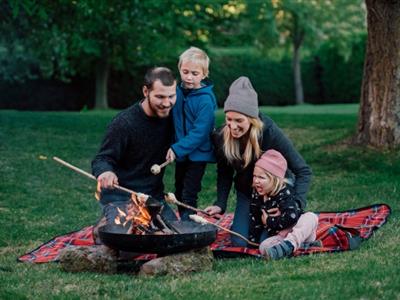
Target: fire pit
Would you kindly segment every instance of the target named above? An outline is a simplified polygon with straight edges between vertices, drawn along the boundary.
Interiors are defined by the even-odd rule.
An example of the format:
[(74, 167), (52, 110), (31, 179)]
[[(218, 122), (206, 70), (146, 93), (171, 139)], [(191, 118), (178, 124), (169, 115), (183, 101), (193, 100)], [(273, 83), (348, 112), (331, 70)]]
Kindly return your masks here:
[[(199, 224), (195, 222), (167, 221), (162, 218), (163, 205), (158, 201), (147, 195), (136, 192), (118, 185), (114, 183), (113, 187), (131, 194), (131, 202), (127, 205), (126, 209), (117, 208), (119, 214), (115, 219), (113, 224), (108, 224), (98, 228), (98, 232), (101, 242), (111, 248), (131, 252), (158, 254), (170, 254), (195, 249), (202, 248), (211, 244), (216, 238), (217, 234), (217, 230), (215, 226), (208, 224)], [(98, 181), (93, 175), (78, 168), (57, 157), (53, 157), (54, 160), (78, 173), (96, 181)], [(99, 200), (100, 192), (99, 184), (96, 193), (96, 199)], [(207, 213), (193, 207), (192, 210), (201, 212), (207, 214)], [(159, 166), (160, 169), (169, 163), (168, 161)], [(175, 199), (175, 204), (180, 205), (184, 205)]]
[(176, 221), (168, 223), (176, 230), (180, 233), (168, 234), (142, 234), (144, 235), (127, 234), (125, 228), (121, 226), (110, 224), (108, 224), (99, 228), (99, 236), (102, 242), (111, 248), (131, 252), (164, 254), (170, 254), (204, 247), (209, 245), (216, 239), (217, 229), (211, 225), (204, 225), (188, 221)]
[(170, 221), (163, 219), (161, 213), (163, 209), (161, 202), (145, 194), (136, 193), (131, 195), (131, 200), (124, 210), (117, 208), (119, 214), (115, 219), (113, 224), (107, 224), (98, 229), (100, 239), (104, 244), (114, 249), (132, 252), (164, 254), (170, 254), (204, 247), (210, 244), (216, 239), (217, 231), (214, 226), (207, 224), (199, 224), (195, 222), (187, 221)]

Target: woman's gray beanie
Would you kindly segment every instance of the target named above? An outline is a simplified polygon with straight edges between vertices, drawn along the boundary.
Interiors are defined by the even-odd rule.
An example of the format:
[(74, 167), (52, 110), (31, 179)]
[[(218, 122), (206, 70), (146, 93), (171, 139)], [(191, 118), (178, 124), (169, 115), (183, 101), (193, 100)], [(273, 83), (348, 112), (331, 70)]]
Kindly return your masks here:
[(252, 85), (249, 78), (242, 76), (235, 80), (231, 85), (229, 89), (229, 94), (224, 104), (224, 112), (233, 111), (241, 113), (246, 115), (250, 117), (257, 118), (259, 114), (258, 102), (258, 98), (257, 94)]

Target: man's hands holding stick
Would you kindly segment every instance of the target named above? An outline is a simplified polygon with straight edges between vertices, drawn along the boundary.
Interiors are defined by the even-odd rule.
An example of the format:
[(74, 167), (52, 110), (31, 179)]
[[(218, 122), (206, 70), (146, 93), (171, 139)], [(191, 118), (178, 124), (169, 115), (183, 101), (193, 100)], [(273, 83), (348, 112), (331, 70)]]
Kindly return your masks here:
[(115, 185), (118, 185), (118, 178), (114, 172), (110, 171), (105, 171), (107, 172), (104, 172), (98, 176), (97, 180), (100, 185), (101, 188), (107, 188), (105, 189), (114, 188)]

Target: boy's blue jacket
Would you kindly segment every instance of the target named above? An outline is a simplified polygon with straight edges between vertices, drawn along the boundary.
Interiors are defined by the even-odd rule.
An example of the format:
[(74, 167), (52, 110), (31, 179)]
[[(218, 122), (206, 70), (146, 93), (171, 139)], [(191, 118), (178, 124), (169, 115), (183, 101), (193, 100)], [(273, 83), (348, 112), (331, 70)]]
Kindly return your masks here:
[(211, 134), (214, 128), (215, 122), (215, 118), (214, 113), (217, 107), (216, 98), (212, 90), (213, 86), (210, 82), (201, 82), (206, 85), (198, 89), (186, 90), (180, 85), (177, 86), (177, 100), (172, 112), (175, 130), (175, 142), (171, 147), (177, 157), (177, 161), (183, 161), (187, 159), (191, 161), (215, 162), (215, 157), (213, 151), (213, 146), (211, 140)]

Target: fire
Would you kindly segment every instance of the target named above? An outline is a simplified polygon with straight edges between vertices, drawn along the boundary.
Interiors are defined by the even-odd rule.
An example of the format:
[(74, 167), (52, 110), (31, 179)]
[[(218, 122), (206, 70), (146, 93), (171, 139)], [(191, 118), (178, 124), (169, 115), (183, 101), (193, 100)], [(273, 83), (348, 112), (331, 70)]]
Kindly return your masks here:
[[(131, 221), (130, 227), (128, 231), (133, 234), (145, 234), (151, 225), (151, 216), (145, 204), (149, 196), (145, 194), (139, 193), (131, 193), (131, 202), (127, 206), (127, 213), (118, 207), (117, 208), (118, 214), (114, 220), (114, 224), (125, 226)], [(101, 193), (101, 186), (99, 181), (96, 188), (95, 197), (99, 202)]]
[(145, 234), (150, 226), (151, 220), (151, 216), (148, 210), (145, 205), (146, 201), (149, 196), (144, 194), (138, 193), (131, 193), (131, 202), (127, 206), (127, 213), (117, 207), (118, 213), (117, 217), (114, 219), (115, 224), (126, 226), (131, 221), (129, 232), (133, 234)]
[(99, 181), (97, 183), (97, 187), (94, 195), (97, 201), (100, 201), (101, 191), (101, 185)]

